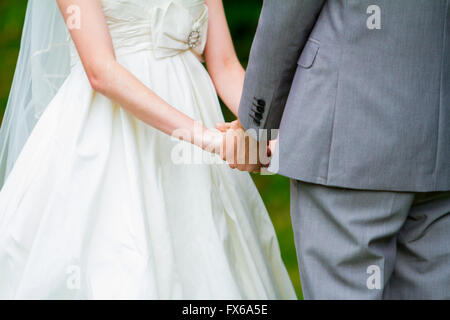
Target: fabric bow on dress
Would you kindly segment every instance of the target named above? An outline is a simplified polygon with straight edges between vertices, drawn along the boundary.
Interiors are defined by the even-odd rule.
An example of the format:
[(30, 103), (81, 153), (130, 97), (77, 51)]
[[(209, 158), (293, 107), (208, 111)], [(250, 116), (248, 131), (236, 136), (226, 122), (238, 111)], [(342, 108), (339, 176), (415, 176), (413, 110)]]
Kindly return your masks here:
[(154, 54), (156, 58), (161, 58), (174, 56), (184, 51), (193, 50), (196, 55), (202, 56), (206, 43), (208, 14), (208, 7), (204, 5), (201, 13), (198, 18), (194, 19), (191, 14), (186, 8), (175, 2), (170, 2), (166, 7), (153, 9), (151, 20), (152, 39)]

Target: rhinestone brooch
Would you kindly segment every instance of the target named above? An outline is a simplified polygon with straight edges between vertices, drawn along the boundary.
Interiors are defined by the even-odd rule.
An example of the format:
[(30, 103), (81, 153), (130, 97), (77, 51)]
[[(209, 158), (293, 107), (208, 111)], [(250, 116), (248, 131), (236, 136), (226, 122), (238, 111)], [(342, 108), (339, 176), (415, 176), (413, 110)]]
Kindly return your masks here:
[(200, 31), (198, 30), (194, 30), (190, 32), (188, 39), (188, 44), (190, 48), (194, 48), (199, 44), (200, 38)]

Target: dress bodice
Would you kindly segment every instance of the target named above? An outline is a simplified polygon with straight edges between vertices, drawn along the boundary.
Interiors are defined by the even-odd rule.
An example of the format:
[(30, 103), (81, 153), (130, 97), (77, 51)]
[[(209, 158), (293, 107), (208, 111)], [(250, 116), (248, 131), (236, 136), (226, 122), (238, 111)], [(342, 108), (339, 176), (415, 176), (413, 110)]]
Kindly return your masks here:
[(131, 53), (143, 50), (152, 50), (156, 58), (166, 58), (190, 50), (198, 56), (202, 55), (206, 42), (208, 19), (208, 10), (204, 0), (102, 0), (103, 9), (117, 55)]

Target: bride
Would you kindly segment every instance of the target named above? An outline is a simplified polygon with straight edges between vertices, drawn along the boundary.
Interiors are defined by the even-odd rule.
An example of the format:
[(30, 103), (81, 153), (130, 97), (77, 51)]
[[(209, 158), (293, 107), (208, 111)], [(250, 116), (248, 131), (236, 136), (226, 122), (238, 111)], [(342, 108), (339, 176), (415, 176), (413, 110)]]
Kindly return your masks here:
[[(236, 57), (220, 0), (141, 0), (29, 0), (20, 57), (1, 134), (1, 171), (6, 180), (0, 194), (0, 298), (19, 299), (294, 299), (295, 294), (282, 260), (274, 229), (261, 199), (248, 174), (234, 171), (224, 164), (203, 164), (175, 163), (172, 150), (179, 144), (195, 144), (200, 152), (222, 142), (222, 134), (210, 128), (223, 120), (215, 90), (236, 115), (245, 74)], [(182, 143), (170, 136), (180, 130), (187, 132)], [(204, 56), (210, 75), (198, 60)]]

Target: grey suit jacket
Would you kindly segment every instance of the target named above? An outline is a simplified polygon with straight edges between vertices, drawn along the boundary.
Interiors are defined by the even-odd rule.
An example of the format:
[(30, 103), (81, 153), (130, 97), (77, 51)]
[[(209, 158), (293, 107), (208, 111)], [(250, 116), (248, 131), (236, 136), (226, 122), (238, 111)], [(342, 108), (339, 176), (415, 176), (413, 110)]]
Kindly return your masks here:
[(247, 129), (279, 129), (279, 144), (273, 162), (279, 164), (278, 173), (298, 180), (325, 185), (358, 189), (421, 192), (450, 190), (450, 0), (265, 0), (256, 35), (252, 48), (239, 113), (240, 120)]

